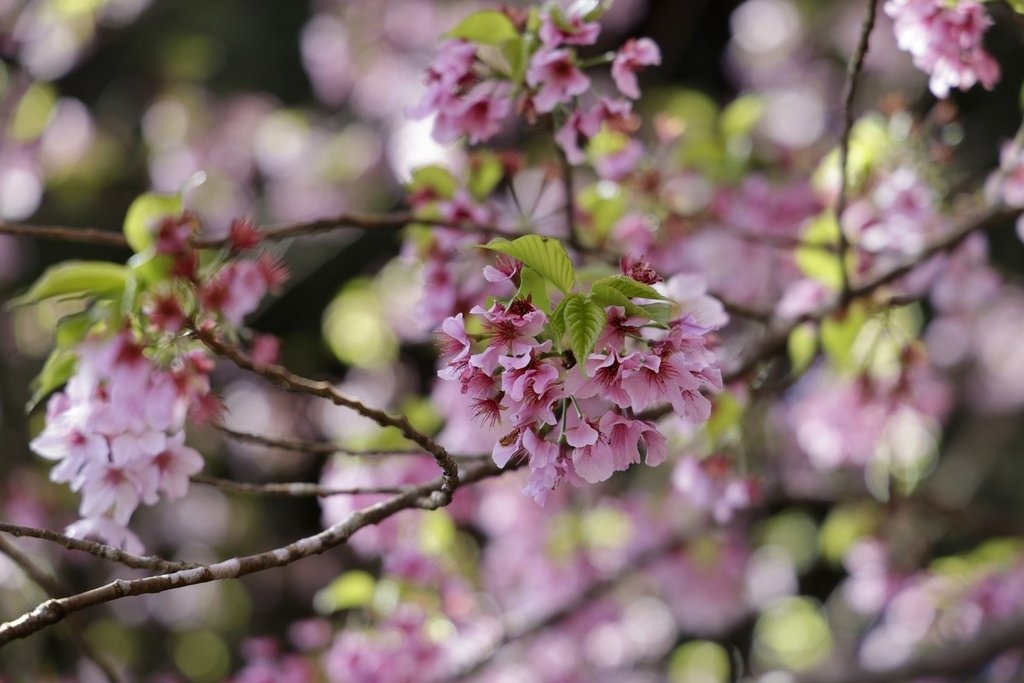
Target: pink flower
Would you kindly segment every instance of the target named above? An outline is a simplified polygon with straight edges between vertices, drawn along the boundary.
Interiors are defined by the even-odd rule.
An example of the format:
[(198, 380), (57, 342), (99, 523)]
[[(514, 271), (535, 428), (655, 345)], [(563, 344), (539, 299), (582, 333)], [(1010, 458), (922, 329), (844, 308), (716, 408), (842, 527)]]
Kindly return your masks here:
[(92, 517), (81, 519), (67, 527), (66, 532), (69, 537), (90, 540), (96, 540), (103, 543), (121, 548), (131, 553), (140, 554), (144, 551), (144, 546), (136, 535), (123, 525), (108, 517)]
[(982, 47), (983, 35), (992, 24), (981, 3), (974, 0), (959, 0), (955, 3), (944, 0), (888, 0), (883, 9), (894, 21), (894, 30), (899, 47), (912, 55), (915, 65), (930, 76), (929, 87), (937, 97), (946, 98), (951, 88), (967, 90), (980, 81), (986, 89), (992, 89), (1000, 76), (999, 65)]
[(496, 258), (495, 265), (488, 265), (484, 267), (483, 275), (486, 280), (493, 283), (508, 282), (520, 273), (522, 266), (521, 262), (504, 254), (501, 254)]
[(204, 464), (203, 458), (196, 450), (185, 445), (185, 432), (179, 432), (167, 438), (165, 448), (159, 453), (153, 457), (152, 465), (157, 481), (157, 488), (165, 494), (170, 501), (182, 497), (187, 493), (191, 476), (201, 471)]
[(541, 49), (533, 57), (526, 75), (527, 84), (538, 89), (534, 97), (534, 104), (538, 112), (543, 113), (553, 111), (558, 104), (569, 102), (573, 97), (584, 94), (590, 87), (590, 80), (574, 64), (570, 52), (564, 49), (554, 50)]
[(556, 424), (557, 420), (553, 411), (554, 403), (564, 397), (564, 391), (559, 380), (559, 371), (552, 363), (529, 359), (529, 364), (521, 368), (506, 369), (502, 376), (502, 389), (510, 403), (512, 424), (523, 426), (539, 421), (552, 425)]
[(563, 44), (576, 45), (591, 45), (595, 43), (600, 33), (600, 24), (587, 22), (579, 14), (566, 17), (559, 12), (549, 12), (543, 16), (539, 36), (544, 46), (550, 48), (555, 48)]
[(281, 345), (280, 339), (274, 335), (266, 334), (259, 334), (254, 336), (250, 344), (250, 358), (256, 368), (261, 369), (273, 364), (277, 363), (280, 357)]
[(535, 337), (544, 329), (547, 319), (544, 313), (533, 306), (528, 300), (516, 299), (506, 308), (498, 303), (493, 304), (490, 309), (484, 310), (481, 306), (474, 307), (471, 313), (484, 316), (484, 328), (488, 343), (487, 348), (481, 353), (471, 356), (470, 363), (488, 374), (493, 374), (498, 366), (501, 356), (521, 356), (529, 353), (539, 345)]
[(446, 143), (453, 142), (463, 135), (467, 135), (471, 144), (482, 143), (500, 132), (502, 123), (511, 110), (511, 102), (509, 98), (510, 86), (503, 83), (485, 82), (477, 85), (463, 98), (446, 102), (435, 121), (434, 128), (434, 136), (439, 142)]
[(616, 181), (621, 180), (633, 172), (639, 162), (643, 158), (644, 150), (643, 145), (635, 139), (628, 139), (623, 146), (615, 151), (597, 156), (594, 160), (594, 169), (601, 178)]
[(655, 42), (647, 37), (640, 39), (630, 39), (620, 48), (613, 61), (611, 72), (617, 88), (624, 95), (632, 99), (639, 99), (640, 93), (636, 73), (639, 68), (643, 66), (657, 65), (661, 63), (661, 53)]
[(409, 110), (409, 115), (418, 118), (423, 118), (433, 113), (445, 110), (458, 99), (454, 96), (455, 91), (472, 83), (475, 79), (472, 69), (476, 54), (476, 46), (461, 40), (453, 40), (442, 43), (434, 61), (425, 73), (426, 91), (420, 102)]
[[(620, 407), (627, 407), (632, 403), (630, 395), (624, 385), (625, 378), (638, 369), (642, 361), (642, 356), (636, 352), (623, 357), (615, 350), (611, 350), (606, 353), (591, 354), (579, 369), (568, 373), (565, 385), (568, 393), (578, 398), (587, 398), (598, 396), (611, 402)], [(653, 356), (653, 362), (659, 362), (658, 358)]]

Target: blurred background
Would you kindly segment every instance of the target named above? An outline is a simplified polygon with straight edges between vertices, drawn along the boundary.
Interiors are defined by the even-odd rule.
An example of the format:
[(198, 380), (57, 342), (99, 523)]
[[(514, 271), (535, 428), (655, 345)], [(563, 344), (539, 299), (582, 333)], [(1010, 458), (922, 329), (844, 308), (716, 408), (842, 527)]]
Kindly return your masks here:
[[(465, 162), (459, 149), (441, 147), (430, 138), (430, 124), (404, 115), (422, 94), (421, 76), (442, 33), (482, 3), (414, 0), (217, 0), (0, 0), (0, 221), (119, 229), (129, 203), (143, 191), (186, 192), (186, 202), (216, 231), (241, 215), (266, 225), (317, 218), (347, 211), (386, 212), (402, 208), (402, 184), (418, 164)], [(696, 91), (719, 105), (746, 91), (757, 91), (764, 105), (755, 136), (774, 150), (774, 163), (799, 169), (834, 145), (844, 69), (860, 28), (863, 2), (798, 0), (616, 0), (594, 54), (614, 48), (629, 36), (652, 36), (665, 57), (644, 83), (654, 97)], [(423, 425), (438, 425), (438, 411), (415, 392), (430, 385), (435, 352), (412, 307), (419, 277), (415, 264), (393, 260), (401, 245), (399, 233), (344, 231), (279, 246), (294, 273), (284, 292), (250, 320), (253, 327), (282, 337), (284, 362), (299, 373), (343, 381), (350, 391), (379, 404), (398, 404)], [(348, 567), (378, 568), (342, 549), (278, 571), (119, 603), (85, 614), (86, 635), (146, 680), (219, 681), (242, 666), (245, 639), (258, 634), (289, 643), (289, 625), (317, 611), (341, 624), (344, 599), (323, 591)], [(934, 142), (950, 151), (949, 177), (975, 187), (1018, 127), (1024, 58), (1017, 19), (996, 4), (989, 44), (1005, 71), (994, 93), (975, 90), (938, 109), (924, 78), (896, 47), (889, 21), (883, 15), (874, 36), (860, 103), (894, 110), (903, 107), (938, 124)], [(24, 418), (31, 382), (51, 346), (59, 305), (0, 312), (0, 519), (58, 530), (76, 518), (77, 497), (47, 480), (48, 465), (26, 448), (42, 417)], [(195, 485), (186, 500), (139, 511), (131, 524), (152, 552), (202, 561), (267, 548), (308, 533), (322, 522), (316, 500), (250, 499)], [(993, 351), (994, 376), (1006, 372), (991, 410), (954, 419), (950, 441), (970, 455), (994, 460), (977, 485), (997, 518), (1019, 519), (1024, 471), (1009, 454), (1022, 435), (1019, 408), (1024, 401), (1024, 355), (1006, 343)], [(284, 395), (225, 367), (216, 376), (229, 411), (228, 426), (273, 435), (342, 440), (351, 447), (385, 446), (376, 430), (340, 411)], [(803, 598), (790, 598), (757, 627), (783, 633), (808, 631), (803, 649), (823, 638), (814, 602), (827, 600), (846, 575), (820, 537), (831, 508), (811, 505), (779, 512), (781, 521), (763, 531), (790, 552)], [(217, 472), (244, 480), (318, 480), (323, 459), (225, 441), (205, 431), (192, 439)], [(0, 300), (18, 293), (49, 265), (70, 258), (123, 260), (123, 252), (84, 245), (28, 242), (0, 236)], [(53, 630), (3, 648), (0, 677), (9, 680), (75, 680), (75, 652)], [(132, 572), (30, 542), (22, 546), (53, 564), (72, 587), (81, 588)], [(10, 618), (35, 604), (41, 595), (0, 557), (0, 615)], [(667, 647), (655, 660), (676, 652), (674, 680), (714, 681), (721, 662), (700, 643), (683, 652)], [(1009, 230), (995, 233), (993, 255), (1000, 269), (1019, 281), (1024, 265), (1024, 249)], [(1024, 296), (1017, 292), (992, 323), (1010, 340), (1024, 332)], [(756, 637), (754, 620), (741, 620), (728, 641), (743, 649)], [(964, 551), (977, 537), (943, 536), (943, 552)], [(771, 635), (761, 639), (785, 654), (793, 643)]]

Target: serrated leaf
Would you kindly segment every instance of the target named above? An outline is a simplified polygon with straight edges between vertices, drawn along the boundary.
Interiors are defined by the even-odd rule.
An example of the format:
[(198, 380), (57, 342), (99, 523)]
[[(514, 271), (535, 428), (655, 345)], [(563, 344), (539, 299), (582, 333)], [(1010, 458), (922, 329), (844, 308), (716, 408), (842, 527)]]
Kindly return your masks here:
[(72, 350), (59, 348), (52, 351), (38, 376), (32, 381), (33, 393), (26, 407), (26, 412), (31, 412), (54, 391), (66, 383), (74, 373), (77, 363), (77, 357)]
[(571, 290), (575, 280), (575, 276), (572, 264), (564, 247), (560, 242), (552, 238), (536, 235), (526, 235), (511, 241), (501, 238), (493, 240), (482, 247), (513, 257), (531, 268), (550, 281), (563, 292)]
[(650, 318), (651, 316), (647, 310), (631, 301), (627, 296), (617, 289), (607, 284), (600, 282), (596, 282), (592, 287), (591, 294), (594, 301), (599, 304), (605, 306), (615, 306), (622, 307), (628, 316), (644, 318)]
[(646, 304), (641, 307), (653, 321), (662, 325), (666, 325), (671, 318), (673, 311), (675, 307), (671, 304), (667, 303), (656, 303), (654, 304)]
[(592, 351), (606, 320), (605, 309), (586, 296), (577, 294), (568, 296), (565, 304), (564, 315), (566, 331), (569, 337), (571, 350), (576, 358), (578, 364), (582, 365)]
[(525, 298), (529, 297), (535, 307), (545, 312), (546, 314), (550, 312), (550, 302), (547, 291), (547, 280), (534, 270), (528, 267), (523, 267), (520, 273), (520, 286), (515, 297), (520, 298)]
[(658, 301), (668, 301), (667, 297), (660, 293), (651, 286), (632, 279), (622, 275), (615, 275), (596, 281), (593, 286), (606, 286), (615, 289), (630, 299), (635, 298), (640, 298)]
[(549, 317), (548, 324), (555, 344), (560, 350), (562, 347), (562, 340), (565, 334), (565, 322), (564, 317), (565, 307), (569, 297), (567, 296), (562, 299)]
[(9, 302), (8, 306), (22, 306), (57, 297), (88, 294), (99, 296), (115, 296), (123, 289), (130, 271), (124, 265), (100, 261), (66, 261), (47, 269), (25, 294)]
[(154, 227), (163, 217), (180, 215), (182, 211), (182, 202), (180, 196), (154, 193), (145, 193), (134, 200), (129, 208), (124, 221), (123, 232), (130, 247), (137, 253), (144, 251), (153, 245), (155, 241)]
[(459, 38), (480, 44), (489, 45), (500, 45), (506, 41), (513, 40), (520, 36), (519, 32), (509, 17), (499, 11), (491, 10), (483, 10), (470, 15), (464, 19), (454, 28), (447, 35), (452, 38)]

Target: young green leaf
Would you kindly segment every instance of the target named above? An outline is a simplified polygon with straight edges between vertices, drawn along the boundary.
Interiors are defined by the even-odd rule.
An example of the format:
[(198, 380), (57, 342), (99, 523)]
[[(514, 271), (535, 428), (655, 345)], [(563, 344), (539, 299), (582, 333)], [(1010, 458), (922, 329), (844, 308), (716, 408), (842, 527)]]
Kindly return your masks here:
[(854, 302), (844, 311), (822, 321), (820, 333), (822, 348), (836, 367), (843, 369), (851, 369), (855, 364), (853, 353), (855, 343), (869, 317), (866, 307), (862, 303)]
[(515, 258), (531, 268), (550, 281), (563, 292), (568, 292), (574, 284), (575, 276), (572, 264), (564, 247), (558, 240), (538, 235), (526, 235), (511, 241), (501, 238), (495, 239), (482, 247), (499, 252)]
[(546, 313), (550, 312), (550, 303), (547, 291), (547, 280), (534, 270), (528, 267), (524, 267), (520, 273), (520, 286), (516, 296), (520, 298), (530, 298), (534, 306)]
[(594, 283), (594, 287), (598, 286), (611, 288), (619, 292), (630, 299), (635, 298), (640, 298), (658, 301), (669, 301), (666, 297), (649, 285), (637, 281), (622, 275), (614, 275), (601, 279)]
[(591, 292), (592, 300), (603, 306), (615, 306), (622, 307), (627, 315), (632, 317), (649, 318), (651, 317), (647, 310), (631, 301), (627, 296), (617, 289), (602, 281), (594, 283)]
[(27, 293), (7, 304), (12, 307), (26, 305), (57, 297), (75, 295), (116, 296), (124, 287), (130, 270), (123, 265), (101, 261), (66, 261), (47, 269), (33, 285)]
[(32, 383), (33, 393), (26, 407), (26, 412), (31, 412), (46, 398), (54, 391), (68, 381), (74, 372), (77, 364), (77, 357), (74, 352), (68, 349), (57, 348), (51, 353), (39, 374)]
[(838, 244), (839, 234), (839, 227), (833, 213), (827, 212), (811, 220), (805, 228), (802, 239), (805, 244), (796, 249), (794, 256), (798, 268), (808, 277), (834, 290), (840, 289), (842, 282), (842, 275), (840, 261), (838, 255), (822, 247)]
[(787, 346), (792, 374), (796, 376), (802, 374), (812, 363), (817, 352), (817, 337), (816, 326), (812, 323), (804, 323), (792, 329), (787, 340)]
[(571, 295), (563, 298), (555, 308), (550, 317), (548, 322), (555, 345), (558, 349), (562, 349), (562, 341), (566, 331), (565, 326), (565, 307), (571, 296), (578, 296), (576, 295)]
[(129, 208), (124, 222), (123, 231), (128, 244), (136, 252), (141, 252), (153, 245), (155, 241), (154, 226), (163, 217), (180, 215), (182, 211), (182, 202), (180, 196), (151, 193), (146, 193), (136, 198)]
[(570, 341), (570, 346), (577, 361), (581, 365), (592, 351), (606, 320), (604, 309), (585, 295), (573, 294), (566, 297), (564, 313), (566, 328)]
[(501, 12), (493, 10), (484, 10), (472, 14), (467, 17), (447, 34), (452, 38), (459, 38), (483, 45), (500, 45), (506, 41), (513, 40), (519, 38), (519, 32), (509, 17)]
[(481, 201), (487, 198), (504, 176), (504, 170), (500, 159), (494, 152), (481, 152), (473, 156), (467, 184), (467, 188), (473, 197)]

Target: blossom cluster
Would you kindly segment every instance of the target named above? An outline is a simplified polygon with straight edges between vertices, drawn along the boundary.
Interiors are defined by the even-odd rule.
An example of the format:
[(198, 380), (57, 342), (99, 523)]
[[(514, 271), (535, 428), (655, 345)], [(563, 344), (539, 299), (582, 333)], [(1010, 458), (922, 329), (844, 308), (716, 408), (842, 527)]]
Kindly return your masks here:
[[(565, 483), (576, 485), (603, 481), (642, 459), (651, 466), (661, 464), (667, 455), (666, 440), (653, 422), (637, 415), (666, 404), (687, 424), (698, 426), (709, 418), (712, 405), (702, 391), (722, 389), (721, 376), (709, 345), (709, 334), (724, 321), (702, 322), (695, 315), (697, 308), (682, 311), (661, 330), (621, 306), (609, 305), (600, 310), (604, 322), (591, 352), (581, 360), (560, 349), (562, 338), (551, 331), (549, 317), (527, 298), (515, 298), (507, 303), (495, 302), (488, 308), (477, 306), (471, 311), (483, 328), (479, 344), (470, 338), (463, 313), (446, 319), (439, 334), (444, 366), (437, 374), (444, 380), (460, 382), (462, 393), (471, 399), (478, 419), (485, 426), (507, 429), (493, 448), (492, 458), (500, 467), (524, 458), (528, 463), (531, 477), (525, 491), (543, 504), (551, 490)], [(659, 279), (647, 263), (635, 262), (624, 269), (636, 281), (653, 285)], [(700, 282), (689, 282), (696, 300), (707, 300)], [(672, 290), (677, 283), (670, 280), (665, 289)], [(514, 269), (503, 276), (514, 277)]]
[(930, 76), (929, 86), (935, 97), (946, 98), (951, 89), (968, 90), (979, 82), (987, 89), (991, 90), (1000, 77), (1000, 66), (984, 48), (982, 42), (985, 33), (993, 22), (984, 9), (983, 3), (976, 0), (888, 0), (883, 9), (894, 21), (894, 29), (899, 47), (912, 55), (916, 66)]
[[(579, 48), (596, 44), (601, 29), (596, 20), (577, 9), (564, 10), (553, 4), (528, 15), (510, 11), (505, 15), (486, 13), (494, 26), (507, 28), (515, 37), (508, 40), (508, 50), (527, 63), (520, 71), (493, 66), (485, 46), (461, 37), (443, 42), (434, 61), (425, 73), (426, 90), (420, 103), (410, 111), (416, 117), (434, 116), (433, 133), (438, 141), (448, 143), (465, 135), (472, 144), (485, 142), (498, 134), (513, 110), (534, 121), (540, 115), (553, 115), (559, 129), (554, 138), (571, 164), (581, 164), (588, 158), (582, 146), (602, 136), (603, 142), (590, 147), (598, 171), (603, 177), (618, 178), (629, 172), (643, 154), (641, 145), (627, 136), (637, 128), (631, 102), (640, 97), (637, 72), (644, 67), (661, 64), (660, 48), (649, 38), (629, 39), (611, 58), (611, 76), (618, 93), (614, 97), (597, 94), (585, 70), (587, 63), (578, 53)], [(580, 99), (592, 93), (592, 103), (585, 109)]]
[(63, 391), (52, 395), (47, 406), (46, 427), (30, 444), (37, 454), (56, 462), (51, 474), (52, 481), (66, 483), (82, 496), (79, 511), (83, 518), (69, 528), (69, 533), (82, 537), (91, 536), (138, 551), (142, 544), (125, 526), (140, 503), (154, 505), (162, 495), (169, 501), (186, 495), (190, 477), (203, 469), (203, 457), (185, 443), (185, 424), (190, 408), (210, 391), (209, 376), (213, 363), (203, 352), (195, 351), (176, 359), (167, 371), (158, 367), (146, 356), (134, 335), (126, 330), (106, 340), (87, 340), (77, 348), (78, 368)]

